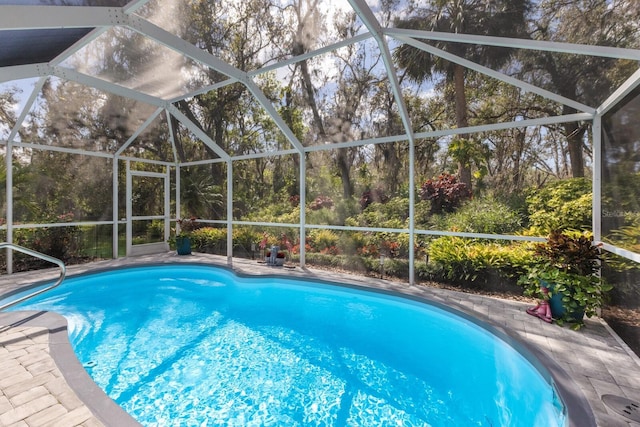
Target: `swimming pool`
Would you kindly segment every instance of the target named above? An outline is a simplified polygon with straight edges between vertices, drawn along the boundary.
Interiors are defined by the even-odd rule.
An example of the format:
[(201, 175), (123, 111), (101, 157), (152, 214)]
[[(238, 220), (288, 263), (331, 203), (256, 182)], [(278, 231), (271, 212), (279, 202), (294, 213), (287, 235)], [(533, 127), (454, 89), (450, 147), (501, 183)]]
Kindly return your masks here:
[(226, 269), (182, 265), (131, 268), (71, 278), (58, 288), (13, 309), (53, 310), (68, 318), (70, 339), (76, 354), (94, 380), (115, 401), (144, 425), (328, 425), (410, 425), (545, 426), (565, 425), (566, 411), (549, 379), (516, 350), (467, 317), (433, 305), (394, 296), (326, 284), (278, 278), (239, 278)]

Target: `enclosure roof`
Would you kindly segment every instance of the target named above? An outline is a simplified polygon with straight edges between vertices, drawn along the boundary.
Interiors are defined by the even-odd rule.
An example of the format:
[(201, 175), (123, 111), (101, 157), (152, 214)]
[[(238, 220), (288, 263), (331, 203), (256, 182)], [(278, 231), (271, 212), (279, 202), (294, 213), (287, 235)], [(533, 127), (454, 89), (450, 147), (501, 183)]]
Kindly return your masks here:
[[(288, 145), (274, 147), (267, 141), (251, 155), (258, 156), (280, 153), (301, 153), (320, 149), (396, 141), (413, 142), (415, 138), (521, 126), (530, 122), (491, 124), (475, 129), (453, 129), (417, 130), (411, 122), (405, 97), (409, 83), (398, 78), (399, 65), (392, 52), (399, 46), (409, 45), (488, 77), (570, 108), (575, 114), (532, 120), (531, 124), (586, 120), (605, 110), (639, 84), (640, 43), (624, 47), (576, 44), (555, 40), (542, 40), (399, 28), (398, 22), (407, 17), (403, 0), (392, 4), (391, 19), (376, 0), (320, 0), (313, 2), (281, 0), (269, 3), (269, 8), (253, 10), (242, 2), (167, 0), (137, 0), (127, 3), (121, 0), (0, 0), (0, 90), (17, 81), (24, 94), (15, 120), (0, 137), (0, 143), (21, 142), (18, 130), (36, 104), (40, 92), (46, 83), (68, 81), (135, 103), (138, 113), (121, 113), (116, 117), (123, 130), (119, 144), (110, 144), (110, 154), (121, 155), (148, 128), (163, 123), (204, 142), (212, 158), (222, 161), (238, 156), (234, 151), (219, 145), (195, 119), (199, 111), (185, 111), (183, 104), (220, 88), (244, 87), (251, 97), (250, 108), (257, 107), (263, 111)], [(386, 80), (402, 122), (402, 131), (391, 135), (375, 130), (375, 116), (360, 120), (368, 132), (323, 133), (311, 136), (294, 131), (282, 116), (283, 101), (273, 98), (286, 96), (268, 92), (270, 78), (291, 82), (303, 63), (309, 67), (315, 101), (320, 104), (336, 96), (335, 87), (346, 84), (338, 74), (347, 72), (334, 65), (350, 46), (361, 51), (361, 67), (368, 68), (378, 81)], [(587, 105), (575, 98), (546, 90), (535, 81), (518, 80), (505, 71), (480, 64), (476, 58), (440, 48), (438, 42), (460, 45), (490, 46), (510, 50), (528, 50), (557, 55), (583, 55), (587, 58), (612, 58), (633, 63), (619, 87), (612, 87), (601, 95), (597, 105)], [(208, 40), (194, 31), (200, 25), (209, 25), (212, 34), (224, 24), (231, 30), (251, 35), (245, 54), (253, 48), (251, 62), (234, 44), (238, 41), (219, 31)], [(338, 17), (351, 12), (351, 24), (336, 32)], [(269, 27), (260, 14), (270, 13)], [(427, 89), (415, 92), (425, 100)], [(310, 110), (303, 119), (309, 121)], [(323, 80), (316, 76), (324, 72)]]

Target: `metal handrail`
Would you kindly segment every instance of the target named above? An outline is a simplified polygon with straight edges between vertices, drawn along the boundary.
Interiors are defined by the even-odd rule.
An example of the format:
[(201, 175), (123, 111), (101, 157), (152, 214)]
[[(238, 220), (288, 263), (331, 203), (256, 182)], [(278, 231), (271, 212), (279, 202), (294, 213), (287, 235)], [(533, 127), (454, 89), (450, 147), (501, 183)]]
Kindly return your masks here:
[(57, 281), (53, 285), (40, 289), (18, 299), (0, 306), (0, 311), (4, 309), (17, 304), (54, 288), (60, 285), (66, 276), (66, 268), (63, 262), (56, 258), (21, 246), (6, 242), (0, 244), (0, 249), (7, 248), (47, 261), (57, 265), (60, 269), (60, 275)]

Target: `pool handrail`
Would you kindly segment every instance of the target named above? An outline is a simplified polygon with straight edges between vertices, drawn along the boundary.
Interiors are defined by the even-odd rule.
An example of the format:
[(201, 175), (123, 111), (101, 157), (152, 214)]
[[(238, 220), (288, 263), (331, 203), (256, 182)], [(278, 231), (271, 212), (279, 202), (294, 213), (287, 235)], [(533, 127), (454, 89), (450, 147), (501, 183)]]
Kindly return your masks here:
[(60, 285), (66, 276), (66, 266), (60, 259), (14, 244), (8, 242), (0, 243), (0, 250), (6, 248), (39, 258), (57, 265), (60, 269), (60, 275), (58, 279), (54, 284), (28, 294), (10, 302), (0, 306), (0, 311), (24, 301), (56, 287)]

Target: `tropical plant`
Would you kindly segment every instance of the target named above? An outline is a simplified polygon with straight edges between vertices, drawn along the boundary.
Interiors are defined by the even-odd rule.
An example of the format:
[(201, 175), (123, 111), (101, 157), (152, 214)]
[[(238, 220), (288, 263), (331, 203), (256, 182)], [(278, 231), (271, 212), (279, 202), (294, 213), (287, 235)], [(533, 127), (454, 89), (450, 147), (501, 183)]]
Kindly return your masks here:
[(455, 175), (445, 173), (434, 179), (430, 179), (425, 182), (419, 190), (420, 199), (431, 201), (431, 213), (453, 212), (465, 200), (471, 198), (471, 192), (469, 188), (466, 184), (459, 182)]
[(531, 189), (526, 199), (529, 213), (529, 221), (532, 234), (546, 235), (553, 230), (565, 230), (569, 229), (582, 230), (590, 230), (592, 223), (592, 195), (591, 182), (585, 178), (569, 179), (554, 181), (541, 188)]
[(592, 317), (602, 305), (605, 295), (612, 287), (599, 276), (602, 261), (599, 247), (593, 244), (592, 239), (588, 234), (553, 231), (548, 237), (546, 242), (534, 245), (534, 253), (537, 260), (529, 267), (528, 271), (519, 278), (518, 282), (525, 287), (525, 294), (536, 296), (547, 302), (556, 303), (551, 305), (551, 311), (557, 323), (572, 322), (576, 330), (583, 326), (583, 316)]

